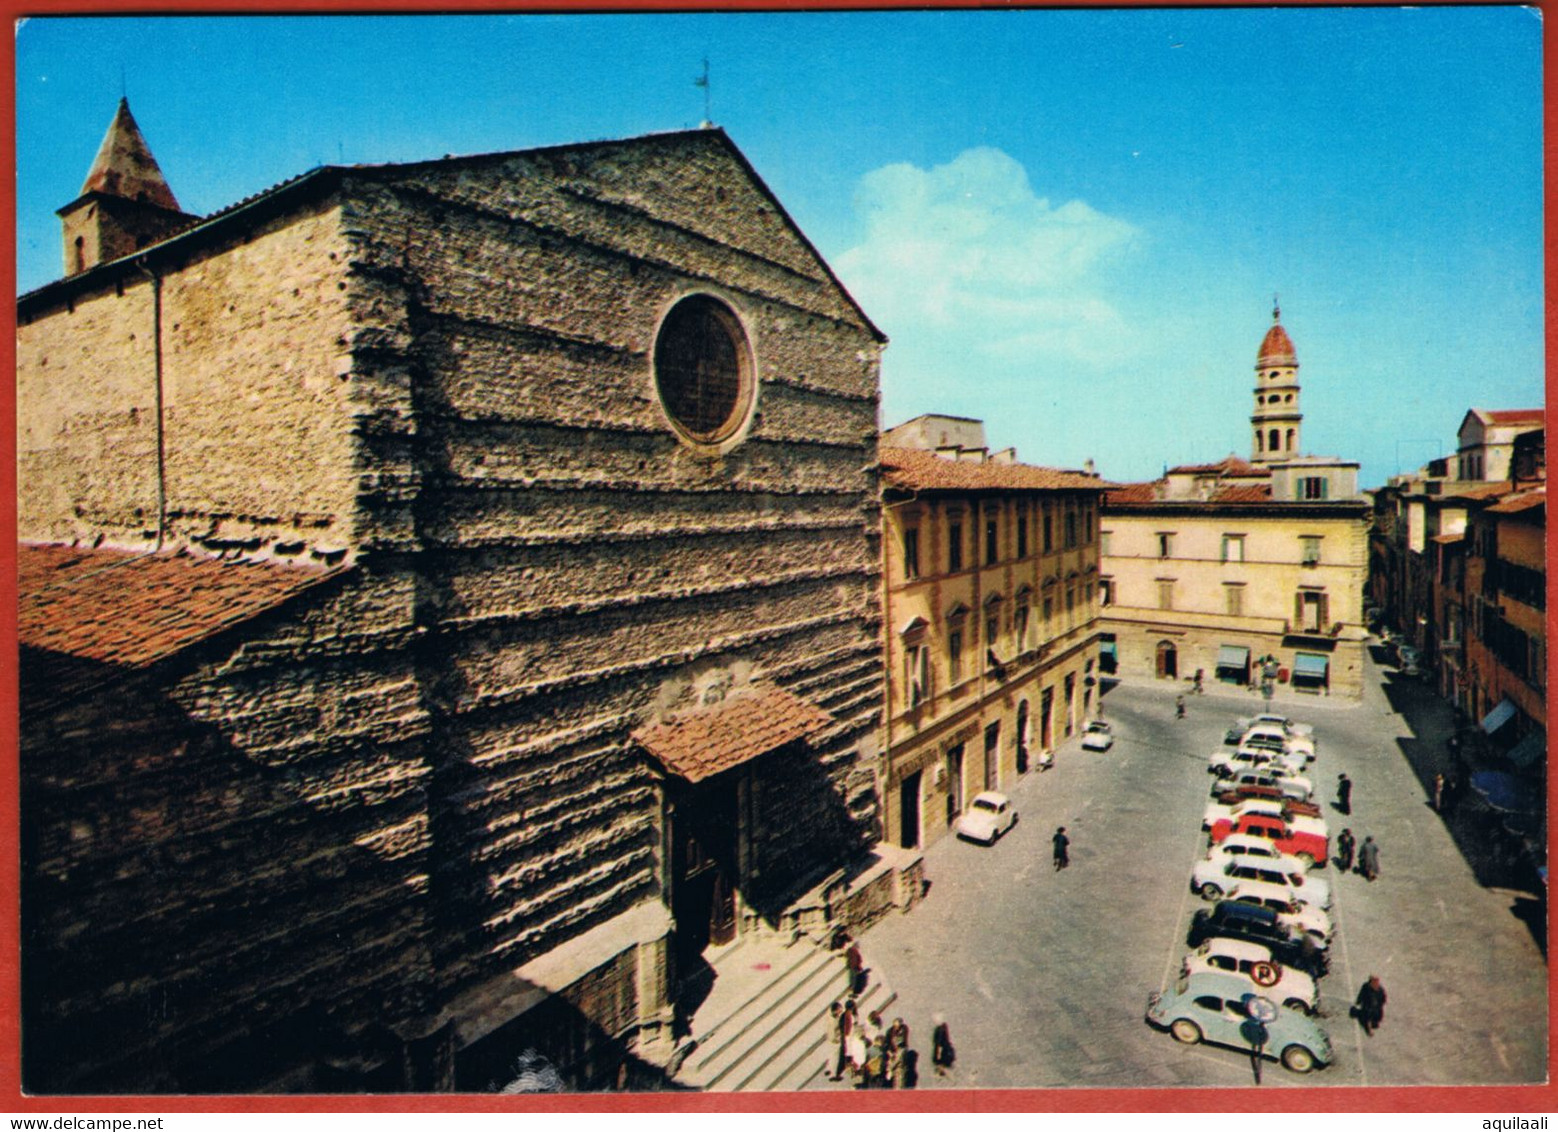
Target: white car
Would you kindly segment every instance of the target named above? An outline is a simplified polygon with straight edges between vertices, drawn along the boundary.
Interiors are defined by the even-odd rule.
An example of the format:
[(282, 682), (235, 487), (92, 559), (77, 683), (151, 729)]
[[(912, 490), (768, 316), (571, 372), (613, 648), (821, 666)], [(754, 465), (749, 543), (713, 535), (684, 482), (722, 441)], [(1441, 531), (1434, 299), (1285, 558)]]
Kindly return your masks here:
[(1313, 796), (1313, 783), (1307, 777), (1291, 774), (1280, 764), (1268, 764), (1262, 768), (1255, 768), (1236, 772), (1230, 779), (1218, 779), (1211, 785), (1210, 794), (1216, 795), (1245, 786), (1262, 786), (1276, 789), (1284, 796), (1300, 801), (1310, 801)]
[(1327, 946), (1334, 932), (1330, 916), (1323, 910), (1298, 900), (1292, 886), (1275, 884), (1262, 881), (1247, 881), (1241, 880), (1228, 896), (1230, 900), (1269, 908), (1277, 914), (1278, 922), (1293, 930), (1304, 932), (1320, 944)]
[(1300, 774), (1306, 770), (1313, 757), (1309, 752), (1256, 740), (1257, 741), (1243, 743), (1236, 749), (1235, 754), (1246, 752), (1258, 755), (1264, 755), (1283, 768), (1287, 773)]
[[(1289, 882), (1296, 887), (1313, 886), (1309, 891), (1315, 894), (1313, 898), (1306, 896), (1308, 902), (1328, 909), (1331, 905), (1331, 882), (1314, 874), (1302, 859), (1281, 851), (1270, 841), (1262, 837), (1233, 833), (1209, 848), (1204, 860), (1210, 862), (1220, 856), (1253, 864), (1278, 869), (1288, 876)], [(1302, 884), (1295, 877), (1304, 877)]]
[(1197, 862), (1192, 871), (1191, 888), (1205, 899), (1216, 900), (1246, 882), (1263, 882), (1286, 888), (1293, 900), (1327, 911), (1331, 908), (1332, 894), (1328, 881), (1308, 875), (1298, 858), (1280, 854), (1268, 857), (1254, 852), (1241, 851), (1242, 845), (1226, 851), (1223, 843), (1212, 847), (1205, 859)]
[(1247, 770), (1253, 770), (1292, 775), (1304, 770), (1304, 761), (1301, 756), (1288, 757), (1266, 749), (1243, 747), (1233, 750), (1222, 748), (1212, 753), (1209, 759), (1209, 770), (1221, 778), (1228, 778)]
[(1100, 720), (1095, 720), (1088, 723), (1081, 739), (1081, 746), (1084, 750), (1097, 751), (1104, 751), (1110, 749), (1114, 740), (1111, 727), (1107, 722)]
[(1315, 756), (1316, 746), (1312, 736), (1291, 735), (1279, 725), (1262, 723), (1253, 726), (1245, 732), (1239, 745), (1266, 745), (1292, 752), (1302, 753), (1312, 760)]
[(1262, 814), (1280, 819), (1286, 823), (1290, 829), (1309, 833), (1329, 839), (1328, 825), (1323, 818), (1293, 812), (1283, 801), (1263, 798), (1245, 798), (1231, 804), (1225, 804), (1215, 801), (1211, 802), (1204, 813), (1203, 829), (1210, 829), (1218, 820), (1226, 820), (1231, 824), (1236, 824), (1241, 816), (1248, 814)]
[(1270, 725), (1282, 728), (1288, 736), (1313, 738), (1313, 725), (1299, 723), (1289, 718), (1273, 713), (1262, 713), (1252, 717), (1242, 718), (1236, 722), (1244, 732), (1257, 725)]
[(1016, 810), (1006, 795), (995, 792), (982, 792), (973, 799), (965, 812), (956, 823), (956, 834), (966, 839), (991, 844), (1016, 824), (1018, 815)]
[(1270, 998), (1292, 1009), (1313, 1015), (1318, 1006), (1318, 988), (1312, 975), (1273, 961), (1270, 949), (1261, 944), (1215, 936), (1185, 956), (1181, 973), (1188, 975), (1200, 971), (1218, 971), (1240, 977), (1250, 984), (1252, 993)]

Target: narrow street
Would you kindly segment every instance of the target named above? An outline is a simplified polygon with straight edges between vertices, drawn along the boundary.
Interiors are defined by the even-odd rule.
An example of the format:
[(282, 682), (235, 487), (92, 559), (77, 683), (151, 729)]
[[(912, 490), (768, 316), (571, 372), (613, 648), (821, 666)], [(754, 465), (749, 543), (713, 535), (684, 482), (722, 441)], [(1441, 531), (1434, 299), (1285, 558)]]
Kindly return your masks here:
[[(1189, 920), (1203, 902), (1188, 890), (1189, 873), (1206, 846), (1199, 824), (1211, 782), (1205, 765), (1234, 718), (1262, 709), (1259, 696), (1218, 686), (1188, 700), (1188, 719), (1175, 720), (1173, 686), (1119, 684), (1103, 701), (1117, 738), (1108, 753), (1083, 753), (1072, 739), (1049, 772), (1031, 772), (1010, 791), (1022, 816), (1017, 828), (990, 849), (946, 838), (925, 854), (931, 889), (919, 909), (878, 923), (862, 940), (866, 958), (899, 996), (891, 1013), (904, 1016), (921, 1057), (921, 1087), (1099, 1087), (1246, 1086), (1254, 1084), (1248, 1056), (1216, 1046), (1183, 1046), (1142, 1021), (1147, 996), (1177, 976)], [(1314, 726), (1319, 748), (1311, 773), (1333, 837), (1346, 825), (1381, 845), (1381, 878), (1373, 883), (1326, 868), (1335, 892), (1332, 971), (1321, 983), (1321, 1019), (1336, 1048), (1333, 1066), (1303, 1078), (1269, 1063), (1263, 1074), (1267, 1086), (1534, 1084), (1545, 1076), (1547, 1021), (1546, 964), (1536, 938), (1544, 931), (1536, 893), (1479, 882), (1477, 813), (1468, 804), (1447, 822), (1428, 805), (1428, 788), (1449, 727), (1448, 711), (1428, 690), (1368, 661), (1362, 704), (1280, 693), (1272, 706)], [(1380, 975), (1390, 996), (1384, 1026), (1369, 1038), (1347, 1014), (1354, 994), (1370, 973)], [(958, 1058), (953, 1074), (938, 1079), (930, 1069), (930, 1033), (936, 1012), (948, 1021)], [(1331, 805), (1337, 774), (1345, 771), (1355, 783), (1351, 816), (1337, 815)], [(1059, 824), (1071, 835), (1071, 868), (1053, 871), (1050, 836)]]

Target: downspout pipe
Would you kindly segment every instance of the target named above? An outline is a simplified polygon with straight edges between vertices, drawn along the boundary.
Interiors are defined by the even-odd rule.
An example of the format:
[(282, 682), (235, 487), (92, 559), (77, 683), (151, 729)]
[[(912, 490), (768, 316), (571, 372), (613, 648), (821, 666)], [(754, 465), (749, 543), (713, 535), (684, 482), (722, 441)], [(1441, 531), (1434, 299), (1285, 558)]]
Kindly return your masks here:
[(161, 279), (148, 265), (147, 258), (143, 257), (135, 264), (151, 284), (153, 304), (153, 333), (155, 397), (156, 460), (157, 516), (155, 552), (163, 549), (166, 532), (166, 462), (164, 390), (165, 379), (162, 340), (162, 312)]

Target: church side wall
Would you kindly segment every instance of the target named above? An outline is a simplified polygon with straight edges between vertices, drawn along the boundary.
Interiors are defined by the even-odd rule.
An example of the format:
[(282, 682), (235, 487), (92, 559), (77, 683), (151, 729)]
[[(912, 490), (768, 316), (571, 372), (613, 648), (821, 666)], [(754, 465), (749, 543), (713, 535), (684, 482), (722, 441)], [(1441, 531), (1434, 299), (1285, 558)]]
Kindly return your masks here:
[[(207, 248), (172, 267), (164, 255), (147, 261), (160, 280), (162, 421), (168, 542), (187, 540), (220, 548), (240, 542), (340, 549), (348, 545), (357, 483), (347, 353), (350, 326), (344, 276), (345, 244), (336, 207), (322, 203), (301, 214), (263, 224), (221, 248)], [(153, 281), (128, 266), (62, 305), (22, 319), (18, 328), (19, 532), (38, 541), (105, 540), (135, 548), (156, 543), (158, 506), (158, 333)]]

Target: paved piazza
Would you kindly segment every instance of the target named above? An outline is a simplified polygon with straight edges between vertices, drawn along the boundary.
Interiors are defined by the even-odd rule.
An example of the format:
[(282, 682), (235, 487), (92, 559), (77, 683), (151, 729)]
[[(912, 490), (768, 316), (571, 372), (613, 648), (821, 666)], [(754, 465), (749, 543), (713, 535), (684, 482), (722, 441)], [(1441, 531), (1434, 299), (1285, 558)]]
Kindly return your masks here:
[[(1192, 864), (1206, 849), (1199, 821), (1211, 786), (1205, 763), (1234, 718), (1260, 709), (1263, 701), (1246, 691), (1220, 688), (1187, 698), (1188, 719), (1173, 719), (1173, 686), (1121, 683), (1103, 701), (1118, 738), (1111, 752), (1086, 753), (1070, 740), (1049, 772), (1031, 772), (1011, 790), (1022, 817), (1017, 828), (991, 849), (946, 838), (926, 852), (931, 891), (914, 913), (887, 918), (863, 937), (864, 954), (900, 997), (892, 1012), (904, 1016), (922, 1060), (921, 1087), (1100, 1087), (1247, 1086), (1254, 1083), (1249, 1057), (1231, 1049), (1182, 1045), (1143, 1022), (1147, 996), (1176, 977), (1191, 916), (1204, 903), (1187, 887)], [(1361, 705), (1280, 693), (1273, 706), (1315, 726), (1319, 756), (1310, 771), (1334, 837), (1345, 825), (1381, 844), (1381, 878), (1373, 883), (1326, 868), (1336, 893), (1331, 973), (1321, 981), (1321, 1018), (1336, 1048), (1334, 1065), (1304, 1077), (1267, 1062), (1264, 1084), (1315, 1087), (1540, 1083), (1546, 1072), (1547, 998), (1542, 916), (1532, 878), (1498, 870), (1489, 851), (1488, 813), (1470, 796), (1447, 823), (1427, 803), (1433, 773), (1448, 768), (1449, 710), (1427, 690), (1370, 661)], [(1370, 1038), (1348, 1016), (1353, 995), (1371, 972), (1380, 975), (1390, 995), (1384, 1025)], [(954, 1074), (937, 1079), (928, 1065), (931, 1018), (938, 1011), (948, 1020), (958, 1057)], [(1061, 874), (1052, 870), (1050, 835), (1063, 823), (1070, 831), (1072, 866)], [(1337, 815), (1330, 804), (1341, 771), (1355, 782), (1351, 817)]]

